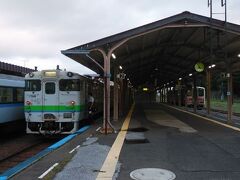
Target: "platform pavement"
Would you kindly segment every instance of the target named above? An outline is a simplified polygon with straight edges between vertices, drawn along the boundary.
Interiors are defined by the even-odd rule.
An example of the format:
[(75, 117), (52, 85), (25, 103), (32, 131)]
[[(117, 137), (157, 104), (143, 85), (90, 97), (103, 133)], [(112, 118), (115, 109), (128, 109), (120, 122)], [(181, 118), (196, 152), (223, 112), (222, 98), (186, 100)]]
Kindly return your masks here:
[[(137, 104), (135, 108), (130, 123), (129, 131), (141, 130), (148, 141), (144, 143), (130, 143), (124, 142), (116, 168), (116, 172), (111, 179), (125, 180), (130, 179), (130, 173), (135, 170), (141, 168), (160, 168), (169, 170), (176, 174), (177, 179), (189, 180), (212, 179), (240, 179), (240, 133), (238, 132), (184, 113), (172, 110), (160, 105), (154, 104), (141, 105)], [(95, 123), (90, 130), (76, 137), (72, 141), (56, 150), (55, 152), (41, 159), (41, 160), (12, 178), (13, 179), (36, 179), (53, 164), (61, 162), (69, 156), (69, 152), (78, 145), (80, 145), (72, 159), (60, 172), (56, 174), (54, 179), (58, 180), (65, 179), (96, 179), (101, 170), (101, 167), (109, 152), (118, 134), (112, 134), (105, 136), (95, 131), (100, 125)], [(163, 117), (174, 120), (178, 120), (197, 131), (198, 132), (184, 132), (170, 123), (162, 125), (156, 117), (160, 111), (159, 117)], [(116, 129), (120, 129), (122, 122), (115, 123)], [(146, 114), (151, 109), (151, 113)]]

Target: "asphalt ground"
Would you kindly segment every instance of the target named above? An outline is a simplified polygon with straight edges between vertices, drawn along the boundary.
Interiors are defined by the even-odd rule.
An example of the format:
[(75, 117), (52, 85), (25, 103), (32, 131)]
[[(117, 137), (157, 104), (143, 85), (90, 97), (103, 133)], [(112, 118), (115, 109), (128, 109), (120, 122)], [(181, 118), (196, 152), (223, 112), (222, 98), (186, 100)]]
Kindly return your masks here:
[[(136, 126), (135, 122), (148, 129), (148, 131), (144, 132), (145, 137), (148, 139), (149, 143), (135, 144), (125, 144), (123, 147), (120, 158), (121, 168), (118, 179), (121, 180), (132, 179), (128, 176), (133, 170), (141, 168), (159, 168), (169, 170), (176, 174), (176, 179), (181, 180), (230, 180), (236, 180), (240, 179), (240, 132), (236, 131), (230, 129), (182, 112), (159, 105), (148, 104), (146, 105), (137, 105), (132, 117), (130, 127)], [(151, 122), (149, 116), (146, 118), (146, 110), (151, 110), (151, 115), (156, 111), (164, 111), (172, 115), (182, 122), (188, 125), (197, 131), (196, 133), (182, 132), (179, 128), (164, 126)]]
[[(130, 122), (128, 130), (126, 133), (126, 138), (120, 151), (119, 157), (116, 156), (112, 159), (117, 159), (116, 170), (113, 176), (104, 179), (112, 179), (125, 180), (130, 179), (130, 173), (136, 169), (145, 168), (159, 168), (171, 171), (176, 175), (176, 179), (183, 180), (220, 180), (236, 180), (240, 179), (240, 132), (228, 128), (203, 119), (199, 117), (193, 116), (180, 111), (157, 104), (136, 104)], [(57, 173), (54, 179), (96, 179), (101, 172), (103, 174), (107, 172), (102, 171), (102, 166), (110, 153), (113, 144), (118, 134), (113, 133), (107, 136), (95, 131), (102, 123), (95, 123), (85, 132), (77, 136), (69, 142), (41, 159), (28, 168), (13, 177), (12, 179), (37, 179), (51, 166), (56, 163), (59, 163), (70, 157), (70, 161), (61, 172)], [(113, 123), (118, 131), (123, 121)], [(72, 157), (68, 152), (80, 145)], [(110, 163), (109, 166), (115, 166)]]

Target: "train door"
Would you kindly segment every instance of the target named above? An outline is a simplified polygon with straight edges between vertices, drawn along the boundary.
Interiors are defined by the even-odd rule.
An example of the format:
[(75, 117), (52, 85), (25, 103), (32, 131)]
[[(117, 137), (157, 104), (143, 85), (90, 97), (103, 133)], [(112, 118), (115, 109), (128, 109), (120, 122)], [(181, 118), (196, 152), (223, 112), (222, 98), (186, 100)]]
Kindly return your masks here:
[(197, 87), (197, 102), (199, 107), (204, 107), (205, 105), (205, 88), (203, 87)]
[(56, 120), (58, 119), (58, 115), (59, 111), (58, 106), (59, 102), (57, 92), (56, 94), (57, 87), (56, 82), (52, 81), (45, 81), (47, 82), (43, 82), (43, 119), (46, 120)]
[(86, 84), (86, 81), (82, 80), (80, 80), (80, 102), (82, 109), (82, 111), (80, 119), (82, 119), (86, 117), (87, 117), (88, 113), (87, 108), (87, 99), (86, 86), (85, 88)]

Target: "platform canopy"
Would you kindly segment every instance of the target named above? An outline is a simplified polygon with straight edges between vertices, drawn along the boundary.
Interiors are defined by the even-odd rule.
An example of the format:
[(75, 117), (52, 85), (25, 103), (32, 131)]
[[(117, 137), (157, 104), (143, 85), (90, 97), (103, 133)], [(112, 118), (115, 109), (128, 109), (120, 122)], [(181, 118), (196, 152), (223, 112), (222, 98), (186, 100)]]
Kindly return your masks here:
[(240, 52), (240, 26), (238, 25), (219, 20), (213, 19), (188, 12), (184, 12), (179, 14), (117, 34), (98, 40), (62, 51), (63, 54), (91, 69), (97, 73), (102, 74), (102, 68), (104, 65), (103, 55), (97, 49), (101, 49), (106, 52), (117, 44), (122, 43), (113, 53), (116, 55), (116, 59), (111, 58), (111, 74), (113, 74), (113, 67), (121, 65), (125, 74), (130, 80), (134, 87), (144, 85), (160, 86), (166, 83), (175, 81), (181, 77), (183, 78), (189, 75), (189, 73), (195, 73), (194, 66), (197, 62), (201, 62), (205, 65), (205, 69), (212, 64), (216, 64), (218, 71), (226, 72), (228, 66), (233, 72), (240, 68), (240, 59), (238, 55)]

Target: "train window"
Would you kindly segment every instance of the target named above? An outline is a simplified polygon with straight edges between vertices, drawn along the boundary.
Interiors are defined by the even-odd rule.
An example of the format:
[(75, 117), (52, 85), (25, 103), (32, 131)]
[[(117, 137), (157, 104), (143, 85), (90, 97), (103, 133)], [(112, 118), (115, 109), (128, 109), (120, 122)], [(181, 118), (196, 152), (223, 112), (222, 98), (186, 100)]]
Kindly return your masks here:
[(12, 103), (13, 101), (13, 90), (12, 88), (0, 87), (0, 103)]
[(41, 91), (41, 81), (39, 80), (26, 80), (25, 83), (25, 91)]
[(55, 94), (55, 83), (53, 82), (47, 82), (45, 85), (45, 93), (48, 94)]
[(204, 89), (199, 88), (197, 89), (198, 93), (198, 96), (204, 96)]
[(80, 80), (78, 79), (61, 79), (59, 82), (59, 87), (60, 91), (80, 91)]
[(192, 91), (191, 90), (187, 90), (187, 96), (192, 96)]
[(23, 97), (24, 93), (24, 89), (20, 88), (17, 88), (16, 91), (16, 96), (17, 94), (16, 98), (17, 102), (23, 102), (24, 100), (24, 95)]

